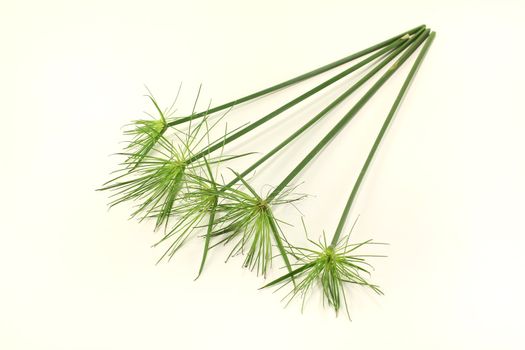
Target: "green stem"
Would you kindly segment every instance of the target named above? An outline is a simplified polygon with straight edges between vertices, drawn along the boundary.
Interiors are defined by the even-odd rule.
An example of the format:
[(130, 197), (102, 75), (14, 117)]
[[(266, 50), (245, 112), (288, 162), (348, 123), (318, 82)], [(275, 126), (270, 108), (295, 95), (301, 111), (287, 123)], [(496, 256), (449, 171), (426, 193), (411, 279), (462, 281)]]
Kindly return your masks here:
[(237, 131), (219, 142), (214, 143), (189, 159), (188, 164), (200, 159), (230, 143), (269, 121), (296, 105), (343, 78), (352, 72), (360, 68), (391, 49), (404, 44), (403, 41), (397, 41), (386, 48), (380, 51), (380, 55), (374, 55), (358, 63), (344, 71), (327, 80), (283, 105), (265, 116)]
[(408, 49), (403, 54), (365, 94), (350, 110), (306, 156), (289, 174), (267, 197), (267, 201), (271, 202), (302, 170), (346, 125), (380, 88), (411, 55), (428, 36), (429, 32), (429, 29), (424, 30), (422, 29), (413, 37), (408, 40), (412, 43)]
[[(287, 145), (321, 119), (337, 106), (341, 103), (360, 87), (373, 77), (378, 72), (405, 49), (409, 43), (409, 41), (405, 39), (401, 40), (399, 42), (395, 42), (391, 54), (382, 60), (378, 65), (336, 99), (310, 120), (290, 136), (254, 163), (238, 176), (234, 178), (231, 182), (224, 186), (223, 189), (227, 189), (237, 183), (240, 178), (244, 177)], [(385, 49), (370, 57), (370, 59), (374, 59), (380, 56), (388, 50)], [(387, 49), (391, 49), (390, 45)]]
[(243, 97), (218, 106), (186, 117), (180, 118), (168, 123), (167, 126), (170, 127), (187, 122), (193, 119), (203, 117), (206, 115), (230, 108), (234, 106), (265, 95), (286, 87), (300, 82), (342, 65), (370, 53), (382, 48), (388, 45), (407, 34), (413, 34), (425, 26), (421, 25), (417, 27), (374, 45), (368, 48), (331, 63), (286, 81)]
[(401, 88), (379, 132), (364, 164), (355, 183), (349, 198), (343, 211), (331, 243), (332, 248), (336, 246), (338, 242), (346, 221), (349, 212), (357, 194), (360, 186), (372, 160), (383, 138), (385, 133), (389, 126), (406, 92), (429, 48), (435, 36), (435, 32), (432, 32), (429, 36), (414, 63)]

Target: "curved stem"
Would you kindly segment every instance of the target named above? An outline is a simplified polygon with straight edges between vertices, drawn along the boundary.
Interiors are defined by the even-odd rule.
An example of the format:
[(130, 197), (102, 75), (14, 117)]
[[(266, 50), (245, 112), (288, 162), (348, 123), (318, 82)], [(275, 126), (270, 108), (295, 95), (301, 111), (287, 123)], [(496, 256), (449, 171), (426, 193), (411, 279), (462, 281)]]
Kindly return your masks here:
[(289, 174), (267, 197), (267, 201), (269, 202), (277, 196), (306, 166), (350, 121), (357, 113), (408, 58), (427, 37), (429, 32), (428, 28), (424, 32), (422, 28), (415, 36), (406, 41), (411, 44), (403, 54), (379, 79), (363, 96), (350, 110), (325, 136), (306, 156)]
[(415, 61), (402, 86), (378, 134), (355, 183), (349, 198), (344, 209), (333, 237), (331, 244), (332, 248), (336, 246), (338, 242), (346, 221), (349, 212), (357, 194), (360, 186), (383, 137), (395, 114), (406, 92), (429, 48), (435, 36), (435, 32), (432, 32), (429, 36)]
[(187, 122), (193, 119), (204, 117), (206, 115), (230, 108), (234, 106), (268, 94), (278, 90), (300, 82), (342, 65), (370, 53), (382, 48), (388, 45), (407, 34), (412, 34), (420, 30), (424, 25), (419, 26), (377, 44), (341, 59), (301, 75), (270, 87), (256, 92), (243, 97), (198, 113), (193, 113), (192, 115), (178, 119), (168, 123), (167, 126), (170, 127)]

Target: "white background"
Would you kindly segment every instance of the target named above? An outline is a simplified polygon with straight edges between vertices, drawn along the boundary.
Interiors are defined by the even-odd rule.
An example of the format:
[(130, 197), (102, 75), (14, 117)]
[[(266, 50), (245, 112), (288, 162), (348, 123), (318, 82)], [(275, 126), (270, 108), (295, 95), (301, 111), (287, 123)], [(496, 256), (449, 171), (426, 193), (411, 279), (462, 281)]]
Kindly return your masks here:
[[(525, 9), (524, 1), (403, 1), (141, 1), (2, 1), (0, 9), (0, 107), (2, 122), (0, 257), (0, 349), (310, 349), (329, 348), (392, 349), (524, 349), (523, 302), (525, 159), (525, 116), (523, 104)], [(109, 155), (120, 150), (123, 124), (153, 111), (144, 96), (146, 84), (166, 107), (183, 81), (180, 111), (188, 113), (198, 85), (203, 82), (202, 109), (210, 98), (221, 103), (312, 69), (423, 23), (438, 31), (434, 43), (382, 145), (351, 214), (351, 222), (360, 214), (354, 240), (372, 239), (391, 244), (373, 251), (389, 257), (374, 260), (372, 280), (385, 290), (382, 298), (354, 287), (350, 292), (352, 322), (321, 307), (319, 295), (313, 295), (302, 315), (297, 302), (284, 309), (282, 294), (256, 290), (265, 280), (241, 268), (240, 257), (223, 264), (228, 249), (214, 251), (203, 276), (194, 282), (202, 246), (196, 238), (169, 264), (154, 265), (162, 250), (149, 248), (159, 236), (151, 232), (151, 224), (128, 220), (129, 204), (107, 211), (107, 193), (94, 192), (116, 167), (118, 159)], [(312, 235), (333, 232), (355, 175), (407, 71), (406, 65), (323, 153), (297, 180), (304, 183), (298, 190), (312, 195), (299, 206)], [(232, 153), (247, 149), (261, 151), (276, 142), (347, 86), (340, 82), (335, 88), (256, 132), (252, 140), (232, 146)], [(345, 104), (253, 179), (255, 188), (276, 184), (351, 104)], [(235, 110), (230, 121), (252, 120), (307, 88), (316, 80)], [(287, 229), (289, 237), (303, 238), (298, 213), (287, 209), (276, 212), (296, 227)]]

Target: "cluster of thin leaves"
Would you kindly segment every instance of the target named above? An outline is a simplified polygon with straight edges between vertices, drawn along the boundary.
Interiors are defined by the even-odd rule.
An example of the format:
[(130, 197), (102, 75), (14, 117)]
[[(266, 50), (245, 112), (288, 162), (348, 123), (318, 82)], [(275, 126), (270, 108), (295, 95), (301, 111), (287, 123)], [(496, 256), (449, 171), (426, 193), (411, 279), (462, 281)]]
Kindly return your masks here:
[[(205, 175), (197, 175), (194, 171), (188, 175), (184, 185), (186, 187), (181, 192), (175, 204), (172, 209), (171, 215), (174, 222), (165, 234), (154, 246), (159, 246), (166, 243), (169, 245), (164, 254), (160, 257), (159, 262), (165, 258), (171, 259), (180, 248), (197, 228), (201, 228), (205, 219), (217, 204), (218, 193), (209, 164), (205, 159), (206, 169)], [(203, 177), (208, 175), (209, 178)]]
[[(172, 107), (162, 112), (153, 96), (148, 96), (153, 103), (160, 117), (153, 120), (139, 120), (133, 123), (134, 128), (124, 133), (133, 136), (124, 153), (118, 153), (126, 157), (116, 177), (105, 183), (101, 189), (111, 191), (110, 207), (126, 202), (131, 202), (135, 205), (131, 217), (141, 219), (155, 219), (155, 230), (162, 228), (164, 232), (163, 236), (154, 246), (168, 246), (159, 261), (167, 258), (169, 261), (194, 232), (207, 227), (208, 232), (203, 261), (209, 249), (238, 239), (228, 257), (241, 254), (246, 254), (244, 266), (265, 275), (271, 264), (273, 240), (281, 240), (280, 221), (274, 217), (269, 204), (264, 201), (243, 178), (237, 174), (249, 193), (243, 192), (239, 187), (225, 186), (217, 181), (218, 176), (213, 174), (212, 167), (218, 172), (221, 164), (230, 160), (248, 155), (226, 156), (221, 152), (219, 156), (213, 157), (203, 153), (202, 143), (206, 144), (205, 149), (223, 140), (234, 131), (225, 131), (223, 136), (211, 143), (210, 132), (225, 115), (210, 125), (207, 115), (196, 123), (190, 122), (187, 130), (183, 131), (174, 129), (173, 137), (176, 142), (170, 141), (165, 134), (169, 116), (173, 113)], [(285, 191), (270, 204), (277, 205), (298, 201), (302, 196), (286, 200), (291, 191)], [(219, 243), (209, 245), (209, 238), (220, 237)], [(206, 226), (205, 221), (213, 212), (213, 217)]]
[(283, 298), (287, 305), (298, 296), (302, 298), (302, 310), (308, 296), (313, 289), (319, 287), (322, 292), (323, 303), (334, 309), (337, 315), (343, 305), (349, 318), (349, 304), (346, 296), (349, 286), (356, 285), (366, 287), (378, 294), (383, 294), (379, 287), (368, 282), (371, 266), (364, 258), (371, 257), (382, 257), (378, 255), (371, 255), (357, 254), (356, 251), (363, 246), (374, 244), (382, 244), (369, 240), (358, 243), (349, 243), (350, 235), (355, 225), (355, 222), (349, 234), (343, 237), (335, 247), (327, 243), (325, 232), (317, 242), (308, 238), (309, 242), (314, 245), (313, 249), (309, 248), (289, 246), (291, 255), (297, 260), (294, 264), (294, 270), (276, 279), (261, 288), (266, 288), (280, 285), (280, 289), (292, 283), (294, 287)]
[[(132, 168), (128, 168), (128, 160), (121, 164), (123, 168), (117, 171), (119, 175), (105, 184), (102, 190), (112, 190), (110, 207), (127, 201), (136, 202), (136, 207), (131, 216), (142, 219), (150, 217), (156, 218), (156, 229), (163, 224), (167, 225), (168, 221), (174, 210), (174, 204), (178, 197), (179, 193), (188, 177), (188, 173), (203, 166), (203, 161), (188, 163), (194, 153), (194, 144), (198, 143), (196, 137), (200, 126), (187, 133), (185, 138), (180, 137), (176, 145), (163, 136), (157, 138), (154, 134), (150, 138), (156, 138), (155, 144), (148, 154), (141, 156), (140, 162), (136, 160)], [(138, 159), (132, 154), (126, 154), (129, 159)], [(148, 134), (143, 134), (142, 140), (146, 140)], [(141, 129), (143, 124), (137, 126), (137, 130)], [(143, 144), (148, 144), (153, 141), (148, 141)]]
[(146, 96), (152, 103), (159, 116), (157, 117), (145, 112), (152, 119), (142, 119), (136, 120), (126, 126), (127, 128), (123, 134), (132, 138), (125, 147), (123, 153), (119, 153), (127, 157), (123, 164), (127, 168), (132, 169), (142, 162), (145, 158), (153, 152), (155, 147), (168, 128), (168, 121), (176, 111), (174, 107), (179, 97), (182, 85), (180, 85), (175, 98), (170, 107), (163, 111), (159, 106), (157, 102), (149, 90)]
[[(132, 202), (135, 207), (131, 215), (140, 219), (155, 219), (155, 230), (163, 228), (163, 235), (154, 246), (165, 246), (165, 251), (159, 260), (170, 260), (189, 238), (201, 229), (206, 231), (203, 255), (199, 272), (201, 273), (209, 250), (219, 245), (231, 244), (232, 248), (226, 260), (234, 256), (244, 255), (243, 266), (266, 277), (274, 257), (281, 255), (289, 272), (264, 287), (294, 282), (294, 288), (287, 296), (290, 300), (299, 295), (304, 297), (315, 285), (320, 284), (326, 302), (338, 312), (343, 303), (348, 313), (345, 290), (348, 284), (356, 284), (368, 287), (377, 293), (381, 293), (378, 287), (367, 282), (363, 275), (369, 274), (363, 255), (354, 255), (355, 249), (373, 242), (369, 241), (357, 244), (348, 244), (349, 235), (334, 247), (322, 242), (311, 241), (318, 250), (296, 247), (289, 243), (280, 226), (286, 223), (276, 218), (273, 212), (274, 207), (287, 204), (292, 205), (306, 196), (294, 193), (295, 188), (287, 187), (269, 202), (265, 199), (268, 195), (259, 195), (242, 176), (234, 172), (241, 184), (234, 186), (228, 186), (218, 182), (218, 172), (222, 163), (248, 154), (237, 156), (224, 156), (221, 149), (220, 156), (212, 157), (204, 151), (211, 145), (222, 142), (230, 133), (226, 129), (224, 136), (210, 143), (210, 132), (225, 115), (210, 125), (206, 116), (196, 123), (190, 122), (186, 131), (173, 129), (172, 141), (165, 135), (169, 119), (173, 112), (172, 107), (162, 112), (153, 96), (149, 96), (159, 114), (158, 119), (134, 121), (132, 129), (124, 133), (133, 137), (123, 152), (119, 154), (126, 157), (115, 177), (103, 185), (102, 190), (112, 190), (110, 207), (125, 202)], [(295, 258), (297, 263), (290, 264), (288, 256)], [(278, 246), (278, 254), (274, 253), (274, 246)]]
[(288, 224), (280, 220), (273, 214), (272, 207), (281, 205), (290, 204), (303, 199), (305, 195), (293, 194), (294, 188), (288, 188), (270, 202), (266, 200), (255, 191), (239, 174), (234, 173), (247, 191), (230, 187), (221, 192), (221, 201), (218, 205), (218, 210), (223, 214), (214, 221), (217, 228), (213, 234), (214, 237), (219, 237), (223, 238), (213, 246), (234, 242), (233, 248), (228, 256), (228, 260), (231, 256), (245, 255), (243, 266), (252, 270), (256, 270), (257, 274), (266, 275), (270, 267), (274, 256), (273, 245), (286, 239), (279, 224)]

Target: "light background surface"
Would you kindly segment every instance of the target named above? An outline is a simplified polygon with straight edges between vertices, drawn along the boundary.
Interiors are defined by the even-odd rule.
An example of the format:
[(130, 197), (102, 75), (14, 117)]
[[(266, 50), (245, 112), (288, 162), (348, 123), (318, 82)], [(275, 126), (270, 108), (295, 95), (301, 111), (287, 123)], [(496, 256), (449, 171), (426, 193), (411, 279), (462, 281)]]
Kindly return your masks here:
[[(85, 1), (2, 1), (0, 7), (0, 109), (2, 117), (0, 287), (0, 349), (313, 349), (325, 348), (394, 349), (524, 349), (523, 302), (525, 159), (525, 114), (523, 105), (525, 9), (524, 1), (438, 1)], [(225, 248), (212, 255), (203, 277), (194, 283), (201, 246), (195, 239), (169, 264), (154, 265), (162, 250), (149, 248), (159, 236), (151, 233), (151, 224), (127, 220), (131, 206), (124, 205), (107, 212), (107, 194), (95, 191), (115, 168), (117, 158), (108, 156), (121, 148), (121, 126), (153, 109), (143, 96), (145, 83), (166, 107), (183, 80), (180, 113), (189, 111), (198, 85), (203, 82), (202, 108), (210, 98), (221, 103), (314, 68), (423, 23), (437, 31), (437, 37), (374, 162), (350, 218), (360, 216), (354, 240), (373, 239), (391, 244), (373, 251), (389, 257), (375, 260), (372, 280), (382, 286), (386, 296), (378, 297), (360, 289), (351, 289), (351, 322), (321, 307), (317, 294), (302, 315), (296, 302), (285, 309), (279, 301), (283, 294), (257, 290), (264, 280), (240, 268), (241, 258), (224, 265)], [(300, 178), (299, 191), (313, 195), (299, 205), (312, 235), (333, 232), (352, 182), (407, 70), (405, 66)], [(255, 133), (252, 140), (232, 146), (231, 151), (258, 150), (275, 143), (345, 87), (343, 82), (326, 94)], [(253, 179), (256, 188), (277, 183), (351, 104), (345, 104)], [(230, 125), (255, 118), (311, 85), (307, 83), (234, 111)], [(297, 211), (285, 209), (277, 212), (296, 227), (287, 230), (289, 236), (303, 238)]]

